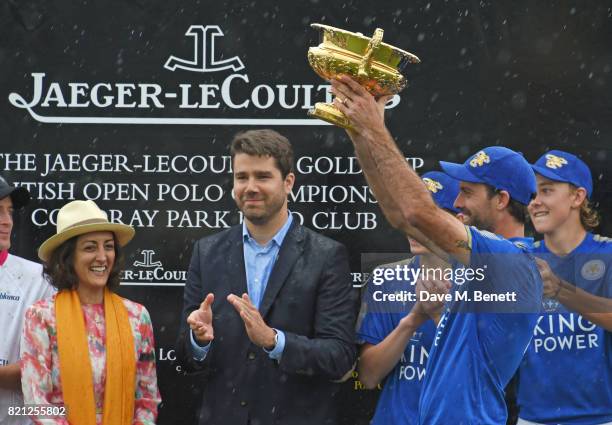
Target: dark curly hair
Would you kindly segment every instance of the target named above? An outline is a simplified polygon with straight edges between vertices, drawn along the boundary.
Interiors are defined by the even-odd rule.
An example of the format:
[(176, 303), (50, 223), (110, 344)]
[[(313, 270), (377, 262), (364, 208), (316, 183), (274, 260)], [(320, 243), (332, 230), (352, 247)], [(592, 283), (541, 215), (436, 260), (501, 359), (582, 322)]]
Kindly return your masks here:
[[(59, 290), (66, 289), (75, 289), (78, 285), (78, 279), (74, 267), (74, 260), (76, 247), (77, 235), (63, 243), (53, 251), (48, 261), (43, 264), (43, 272), (48, 281), (51, 285)], [(113, 232), (115, 260), (106, 285), (113, 292), (120, 286), (120, 275), (123, 264), (122, 250), (117, 241), (116, 237)]]

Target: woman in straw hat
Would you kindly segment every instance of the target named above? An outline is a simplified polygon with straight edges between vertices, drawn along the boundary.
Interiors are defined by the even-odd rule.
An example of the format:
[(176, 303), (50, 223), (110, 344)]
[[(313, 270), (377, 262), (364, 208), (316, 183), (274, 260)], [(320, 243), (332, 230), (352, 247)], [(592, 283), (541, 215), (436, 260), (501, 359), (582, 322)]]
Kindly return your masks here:
[(153, 333), (149, 314), (143, 306), (120, 297), (113, 292), (119, 286), (120, 264), (120, 249), (132, 239), (135, 233), (133, 227), (109, 222), (105, 213), (92, 201), (73, 201), (61, 208), (57, 217), (57, 233), (40, 246), (38, 254), (45, 264), (44, 271), (50, 282), (60, 291), (53, 298), (38, 302), (29, 308), (26, 314), (21, 350), (22, 386), (26, 405), (57, 405), (66, 407), (66, 416), (61, 416), (61, 409), (52, 412), (53, 419), (32, 418), (36, 424), (111, 425), (154, 424), (160, 399), (156, 375)]

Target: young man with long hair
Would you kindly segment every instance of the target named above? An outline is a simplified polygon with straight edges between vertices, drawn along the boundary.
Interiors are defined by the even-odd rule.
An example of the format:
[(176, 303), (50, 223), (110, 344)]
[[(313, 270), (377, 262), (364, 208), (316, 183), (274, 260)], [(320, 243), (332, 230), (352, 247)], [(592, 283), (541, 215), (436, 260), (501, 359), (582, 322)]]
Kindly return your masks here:
[(519, 371), (517, 402), (520, 409), (518, 424), (544, 424), (599, 425), (612, 423), (612, 304), (612, 240), (592, 233), (598, 223), (598, 216), (591, 206), (592, 178), (588, 166), (573, 154), (557, 150), (544, 153), (533, 166), (537, 180), (537, 197), (529, 204), (529, 212), (536, 231), (545, 237), (534, 244), (534, 248), (544, 285), (543, 315), (539, 319), (534, 335)]

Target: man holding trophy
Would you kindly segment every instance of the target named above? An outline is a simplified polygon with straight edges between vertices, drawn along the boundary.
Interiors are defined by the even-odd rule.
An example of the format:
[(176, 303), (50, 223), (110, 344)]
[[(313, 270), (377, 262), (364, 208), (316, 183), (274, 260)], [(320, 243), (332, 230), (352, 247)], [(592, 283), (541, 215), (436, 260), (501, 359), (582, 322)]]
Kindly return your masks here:
[[(461, 182), (455, 205), (465, 216), (467, 227), (436, 205), (418, 175), (409, 167), (385, 125), (383, 108), (391, 95), (402, 89), (406, 82), (397, 70), (406, 60), (416, 62), (418, 58), (381, 42), (383, 32), (378, 30), (372, 39), (329, 27), (323, 27), (323, 44), (309, 51), (309, 60), (315, 71), (332, 82), (332, 91), (336, 96), (333, 105), (318, 105), (311, 114), (345, 128), (352, 141), (367, 180), (389, 222), (409, 238), (413, 238), (441, 257), (451, 261), (455, 269), (484, 267), (486, 274), (483, 282), (455, 283), (451, 291), (455, 301), (448, 302), (437, 329), (419, 404), (419, 423), (424, 425), (441, 424), (505, 424), (507, 416), (503, 390), (515, 372), (531, 339), (542, 297), (542, 283), (534, 259), (527, 251), (530, 244), (524, 237), (526, 207), (536, 190), (534, 172), (521, 155), (504, 147), (488, 147), (474, 154), (464, 164), (440, 163), (444, 171)], [(493, 299), (503, 293), (514, 293), (518, 301), (508, 304), (471, 302), (475, 294), (483, 291)], [(409, 315), (414, 331), (429, 319), (418, 302)]]

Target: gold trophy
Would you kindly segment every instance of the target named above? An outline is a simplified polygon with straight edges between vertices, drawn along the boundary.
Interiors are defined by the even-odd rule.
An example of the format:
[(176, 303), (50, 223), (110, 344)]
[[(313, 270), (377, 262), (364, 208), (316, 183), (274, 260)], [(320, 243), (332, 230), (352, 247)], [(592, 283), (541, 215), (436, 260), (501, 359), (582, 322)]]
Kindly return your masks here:
[[(407, 83), (406, 78), (399, 72), (409, 63), (420, 63), (419, 58), (415, 55), (382, 42), (383, 30), (378, 27), (371, 38), (367, 37), (360, 33), (356, 33), (321, 24), (311, 24), (311, 27), (320, 29), (322, 42), (316, 47), (310, 47), (308, 51), (309, 64), (320, 77), (327, 80), (341, 74), (349, 75), (376, 97), (395, 94), (403, 90)], [(313, 109), (309, 110), (308, 115), (328, 122), (346, 129), (352, 128), (350, 120), (332, 104), (319, 102), (315, 104)]]

